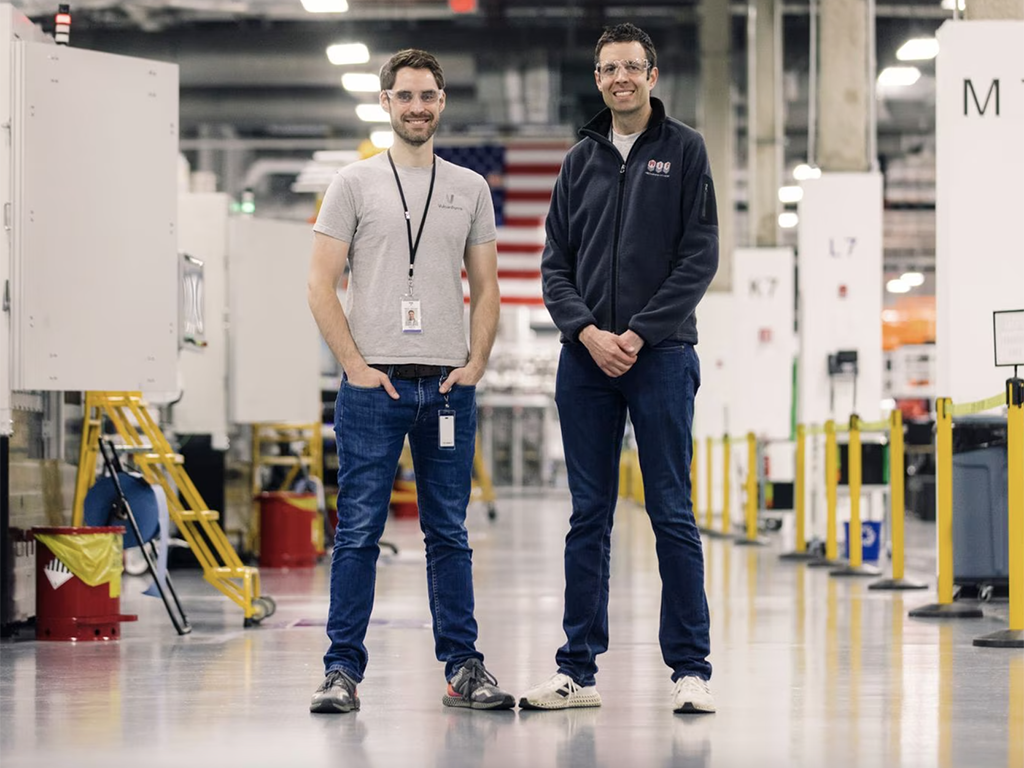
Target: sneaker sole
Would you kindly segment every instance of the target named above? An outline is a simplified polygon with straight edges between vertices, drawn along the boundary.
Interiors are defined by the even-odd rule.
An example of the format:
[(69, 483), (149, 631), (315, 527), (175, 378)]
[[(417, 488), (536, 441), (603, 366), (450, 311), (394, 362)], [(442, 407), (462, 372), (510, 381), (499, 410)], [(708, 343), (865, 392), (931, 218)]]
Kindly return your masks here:
[(456, 708), (466, 708), (480, 710), (505, 710), (514, 708), (515, 704), (515, 700), (512, 696), (508, 696), (498, 701), (489, 703), (473, 702), (457, 697), (445, 695), (441, 699), (444, 706)]
[(526, 710), (535, 710), (550, 711), (561, 710), (571, 708), (596, 708), (602, 705), (600, 698), (580, 698), (573, 700), (566, 700), (554, 702), (531, 702), (525, 697), (520, 699), (519, 708)]
[(339, 705), (329, 700), (325, 700), (317, 704), (311, 704), (310, 709), (310, 713), (327, 714), (341, 714), (360, 710), (360, 705), (357, 699), (353, 705), (349, 706)]
[(676, 708), (672, 711), (677, 714), (713, 714), (716, 710), (713, 708), (699, 708), (690, 702), (686, 702), (682, 707)]

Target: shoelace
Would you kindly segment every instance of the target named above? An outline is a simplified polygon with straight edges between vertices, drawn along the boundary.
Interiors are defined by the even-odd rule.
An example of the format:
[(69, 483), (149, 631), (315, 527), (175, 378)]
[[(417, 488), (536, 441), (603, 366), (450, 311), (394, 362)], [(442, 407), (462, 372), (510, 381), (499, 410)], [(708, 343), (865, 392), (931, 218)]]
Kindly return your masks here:
[(497, 686), (497, 681), (483, 666), (478, 660), (474, 659), (466, 663), (463, 668), (466, 673), (457, 690), (462, 696), (466, 697), (470, 696), (480, 687), (486, 685)]
[(348, 680), (344, 674), (338, 670), (333, 670), (328, 672), (321, 687), (321, 691), (327, 691), (336, 685), (342, 685), (351, 696), (352, 690)]
[(688, 676), (677, 681), (677, 691), (697, 692), (704, 694), (710, 693), (708, 682), (700, 678)]

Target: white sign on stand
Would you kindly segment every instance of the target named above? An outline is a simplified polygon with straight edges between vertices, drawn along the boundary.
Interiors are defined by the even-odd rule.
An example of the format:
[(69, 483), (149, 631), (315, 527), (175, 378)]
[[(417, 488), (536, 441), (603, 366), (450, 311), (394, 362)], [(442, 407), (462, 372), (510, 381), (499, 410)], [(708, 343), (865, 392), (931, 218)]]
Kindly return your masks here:
[[(853, 412), (866, 421), (879, 420), (882, 391), (882, 219), (883, 205), (881, 176), (876, 173), (824, 173), (820, 178), (803, 182), (804, 196), (799, 207), (799, 325), (798, 420), (805, 424), (822, 424), (830, 418), (845, 424)], [(847, 372), (829, 376), (829, 358), (841, 353), (856, 353), (856, 375), (851, 364), (843, 365)]]
[(1004, 389), (1007, 374), (994, 365), (993, 311), (1024, 308), (1024, 21), (946, 22), (937, 33), (940, 49), (937, 61), (937, 120), (936, 289), (938, 369), (938, 395), (960, 403), (988, 397)]

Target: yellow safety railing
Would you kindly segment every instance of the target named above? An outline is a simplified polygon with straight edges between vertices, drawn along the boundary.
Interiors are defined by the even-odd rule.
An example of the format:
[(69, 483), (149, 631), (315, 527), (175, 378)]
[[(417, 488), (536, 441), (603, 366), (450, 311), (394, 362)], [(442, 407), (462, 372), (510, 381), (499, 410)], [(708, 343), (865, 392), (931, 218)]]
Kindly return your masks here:
[(861, 510), (861, 502), (863, 471), (862, 460), (862, 433), (865, 427), (880, 428), (887, 426), (887, 422), (862, 423), (858, 415), (852, 414), (845, 430), (848, 434), (848, 483), (850, 503), (850, 514), (847, 533), (848, 560), (846, 565), (831, 572), (833, 576), (874, 576), (880, 573), (879, 569), (864, 565), (863, 556)]
[(707, 505), (705, 511), (705, 530), (711, 532), (714, 526), (713, 519), (713, 480), (714, 476), (713, 469), (713, 450), (714, 442), (712, 437), (706, 437), (706, 491)]
[(910, 610), (910, 615), (916, 618), (980, 618), (983, 614), (980, 608), (953, 602), (953, 416), (970, 416), (1007, 405), (1011, 389), (1009, 385), (1006, 392), (980, 400), (960, 403), (955, 406), (949, 397), (939, 397), (935, 402), (936, 419), (935, 430), (935, 469), (936, 473), (935, 514), (939, 602)]
[(736, 544), (743, 546), (759, 546), (767, 544), (757, 536), (757, 519), (759, 504), (758, 481), (758, 442), (755, 433), (749, 432), (746, 437), (747, 447), (747, 472), (745, 486), (746, 496), (744, 508), (745, 518), (745, 537), (737, 539)]
[(1005, 403), (1007, 407), (1008, 514), (1009, 620), (1008, 628), (976, 638), (973, 642), (974, 646), (1024, 648), (1024, 380), (1015, 377), (1006, 381)]

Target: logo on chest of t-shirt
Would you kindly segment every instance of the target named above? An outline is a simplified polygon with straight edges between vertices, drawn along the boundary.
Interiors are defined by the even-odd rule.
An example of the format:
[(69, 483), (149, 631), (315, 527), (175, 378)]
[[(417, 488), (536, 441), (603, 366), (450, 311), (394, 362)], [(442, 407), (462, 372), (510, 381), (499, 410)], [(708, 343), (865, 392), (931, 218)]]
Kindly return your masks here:
[(457, 199), (455, 193), (443, 195), (442, 201), (437, 204), (439, 209), (459, 211), (464, 211), (463, 207), (456, 205)]
[(670, 173), (671, 165), (671, 161), (661, 161), (652, 159), (648, 161), (645, 175), (667, 178)]

